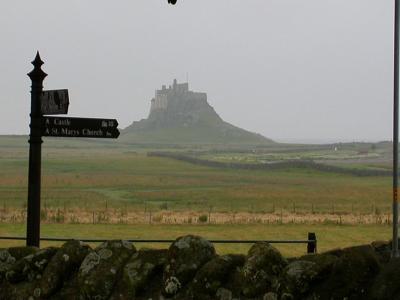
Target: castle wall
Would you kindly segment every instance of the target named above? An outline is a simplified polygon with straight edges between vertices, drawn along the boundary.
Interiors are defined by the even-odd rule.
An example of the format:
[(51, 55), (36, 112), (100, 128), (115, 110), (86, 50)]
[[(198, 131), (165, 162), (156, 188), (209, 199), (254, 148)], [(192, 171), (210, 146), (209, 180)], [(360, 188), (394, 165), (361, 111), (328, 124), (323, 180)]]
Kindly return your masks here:
[(158, 94), (152, 101), (151, 107), (151, 111), (155, 110), (166, 109), (167, 109), (168, 103), (168, 96), (164, 94)]
[(161, 90), (155, 90), (155, 97), (151, 101), (151, 108), (150, 112), (157, 110), (166, 110), (169, 106), (173, 106), (178, 103), (176, 103), (177, 97), (180, 98), (186, 99), (186, 101), (190, 101), (207, 102), (207, 93), (201, 93), (189, 91), (189, 83), (179, 83), (179, 85), (175, 79), (173, 85), (168, 88), (164, 85), (163, 85)]

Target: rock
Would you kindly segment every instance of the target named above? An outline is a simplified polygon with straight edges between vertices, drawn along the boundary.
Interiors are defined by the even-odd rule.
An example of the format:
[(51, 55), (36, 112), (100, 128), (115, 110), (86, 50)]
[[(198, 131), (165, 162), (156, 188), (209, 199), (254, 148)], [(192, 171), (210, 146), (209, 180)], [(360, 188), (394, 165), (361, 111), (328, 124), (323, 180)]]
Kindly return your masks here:
[[(154, 277), (157, 273), (161, 273), (167, 261), (167, 250), (141, 250), (135, 253), (127, 262), (123, 268), (121, 280), (118, 282), (114, 292), (110, 300), (121, 299), (133, 299), (144, 292), (149, 292), (148, 288), (150, 284), (155, 282)], [(151, 289), (160, 292), (161, 288), (161, 279), (158, 283), (158, 288)], [(151, 295), (145, 299), (149, 299)]]
[(86, 299), (95, 299), (100, 300), (109, 298), (112, 292), (117, 279), (118, 274), (125, 263), (136, 251), (136, 250), (132, 243), (119, 240), (114, 240), (105, 242), (89, 253), (83, 261), (79, 269), (77, 283), (78, 281), (79, 288), (78, 292), (79, 298)]
[(387, 256), (390, 249), (390, 242), (374, 242), (370, 245), (339, 249), (320, 254), (305, 255), (299, 258), (294, 258), (288, 263), (275, 248), (267, 243), (258, 243), (252, 246), (247, 255), (230, 255), (216, 256), (213, 246), (205, 240), (195, 236), (186, 236), (176, 240), (168, 250), (141, 250), (137, 252), (131, 243), (120, 241), (108, 241), (93, 250), (77, 241), (69, 241), (59, 248), (49, 248), (41, 249), (20, 247), (0, 250), (0, 267), (5, 278), (0, 284), (0, 299), (21, 300), (83, 300), (90, 299), (129, 300), (140, 299), (207, 300), (211, 299), (222, 300), (244, 299), (261, 300), (344, 300), (400, 300), (400, 258), (388, 260)]
[(278, 277), (283, 269), (287, 264), (286, 259), (282, 257), (279, 251), (268, 243), (264, 242), (260, 242), (253, 245), (249, 251), (242, 272), (243, 279), (242, 292), (246, 297), (255, 297), (271, 291), (277, 291), (279, 287)]
[(35, 253), (39, 250), (35, 247), (11, 247), (7, 249), (0, 249), (0, 283), (5, 279), (5, 275), (7, 271), (11, 268), (14, 263), (24, 257)]
[[(187, 294), (189, 298), (197, 299), (197, 295), (204, 295), (204, 299), (209, 299), (215, 297), (217, 292), (227, 281), (234, 270), (238, 267), (242, 267), (245, 261), (245, 256), (241, 255), (224, 255), (216, 257), (205, 264), (197, 273), (192, 282), (188, 288)], [(230, 292), (231, 296), (232, 294), (231, 290)]]
[(42, 299), (41, 290), (35, 286), (42, 277), (42, 275), (49, 261), (53, 256), (57, 250), (57, 248), (51, 247), (37, 251), (32, 249), (26, 249), (26, 251), (15, 251), (15, 248), (10, 251), (17, 256), (21, 256), (27, 253), (32, 253), (20, 259), (9, 267), (5, 275), (6, 282), (3, 282), (0, 291), (0, 299)]
[(278, 296), (277, 294), (272, 292), (269, 292), (265, 294), (263, 298), (263, 300), (278, 300)]
[[(226, 276), (226, 278), (223, 285), (223, 288), (229, 290), (232, 294), (232, 298), (235, 299), (242, 299), (243, 297), (242, 292), (243, 278), (242, 269), (244, 264), (237, 266), (229, 272)], [(247, 257), (243, 255), (245, 260), (246, 258)]]
[(341, 248), (337, 248), (330, 250), (323, 253), (321, 254), (336, 256), (336, 257), (340, 257), (344, 254), (344, 250)]
[(219, 300), (232, 300), (232, 292), (230, 290), (223, 288), (219, 288), (216, 293), (216, 299)]
[(62, 287), (63, 283), (70, 279), (71, 275), (76, 272), (77, 272), (82, 262), (89, 252), (91, 247), (75, 240), (72, 240), (65, 243), (51, 259), (43, 273), (42, 277), (37, 285), (36, 289), (40, 290), (42, 297), (49, 297)]
[(35, 290), (34, 283), (32, 282), (24, 282), (26, 281), (15, 284), (11, 284), (8, 282), (6, 282), (1, 286), (0, 291), (0, 299), (21, 300), (29, 299), (30, 300), (42, 299), (44, 298), (40, 298), (40, 292), (39, 290)]
[(327, 279), (313, 287), (313, 291), (308, 298), (330, 299), (334, 300), (339, 299), (365, 299), (369, 288), (379, 271), (381, 266), (378, 258), (373, 248), (369, 245), (353, 247), (344, 249), (343, 250), (343, 254), (334, 262), (331, 273)]
[(307, 255), (289, 263), (282, 273), (279, 284), (281, 293), (288, 293), (294, 296), (295, 299), (304, 299), (304, 295), (309, 292), (316, 283), (327, 279), (330, 275), (334, 264), (338, 259), (338, 257), (328, 254), (313, 254), (311, 255)]
[(385, 264), (389, 262), (391, 257), (392, 248), (392, 244), (391, 241), (375, 241), (371, 243), (372, 248), (373, 247), (379, 258), (381, 263)]
[(16, 283), (22, 281), (32, 281), (36, 279), (40, 279), (45, 268), (50, 260), (57, 251), (57, 248), (53, 247), (48, 247), (50, 248), (45, 248), (34, 253), (24, 257), (16, 262), (6, 273), (6, 280), (12, 283)]
[(7, 249), (8, 251), (17, 261), (22, 258), (29, 255), (34, 254), (39, 251), (39, 248), (30, 246), (24, 247), (25, 246), (21, 246), (19, 247), (11, 247)]
[(283, 293), (280, 298), (280, 300), (293, 300), (294, 298), (294, 296), (292, 294), (288, 293)]
[(53, 295), (51, 296), (51, 300), (82, 300), (78, 298), (79, 292), (80, 286), (79, 288), (78, 277), (78, 273), (74, 273), (69, 279), (68, 281), (64, 282), (62, 288)]
[(199, 269), (208, 261), (215, 257), (215, 250), (213, 245), (206, 240), (200, 237), (191, 235), (187, 235), (179, 238), (172, 244), (168, 250), (168, 259), (163, 276), (163, 292), (167, 295), (174, 295), (185, 285), (192, 280), (198, 269)]
[(400, 258), (393, 258), (389, 263), (384, 266), (379, 274), (375, 280), (374, 284), (372, 286), (370, 294), (370, 298), (374, 300), (380, 300), (387, 299), (396, 300), (400, 300)]
[(4, 250), (0, 250), (0, 283), (4, 280), (6, 272), (9, 270), (16, 261), (16, 258), (10, 254), (10, 252), (6, 249), (2, 249)]
[(298, 260), (291, 263), (284, 269), (283, 274), (283, 280), (280, 284), (285, 292), (300, 296), (308, 292), (314, 279), (318, 274), (316, 270), (316, 263), (309, 261)]
[(308, 261), (315, 263), (314, 268), (317, 274), (315, 277), (315, 280), (323, 280), (327, 278), (330, 274), (332, 270), (334, 263), (338, 260), (338, 256), (333, 255), (329, 253), (324, 253), (320, 254), (316, 254), (306, 255), (299, 258), (299, 260)]

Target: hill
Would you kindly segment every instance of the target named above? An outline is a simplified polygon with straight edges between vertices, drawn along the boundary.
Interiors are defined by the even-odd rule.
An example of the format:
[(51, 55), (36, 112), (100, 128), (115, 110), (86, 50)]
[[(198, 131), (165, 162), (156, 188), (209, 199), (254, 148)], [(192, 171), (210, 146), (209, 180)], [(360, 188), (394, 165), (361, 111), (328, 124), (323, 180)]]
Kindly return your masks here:
[(164, 85), (161, 90), (157, 90), (155, 97), (151, 101), (151, 107), (149, 117), (133, 123), (122, 131), (119, 139), (123, 142), (128, 143), (171, 144), (211, 144), (250, 145), (264, 145), (273, 143), (273, 141), (255, 133), (244, 130), (224, 121), (207, 101), (207, 94), (190, 91), (187, 83), (178, 84), (175, 79), (173, 85), (168, 87)]

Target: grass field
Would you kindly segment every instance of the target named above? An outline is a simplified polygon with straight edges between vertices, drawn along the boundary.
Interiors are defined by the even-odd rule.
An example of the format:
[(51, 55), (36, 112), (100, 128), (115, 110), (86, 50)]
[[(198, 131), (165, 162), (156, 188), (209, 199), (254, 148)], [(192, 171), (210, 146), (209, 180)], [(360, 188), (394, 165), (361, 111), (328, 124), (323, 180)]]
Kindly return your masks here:
[[(390, 176), (362, 177), (303, 169), (267, 170), (246, 170), (222, 169), (200, 166), (167, 158), (147, 157), (146, 148), (89, 141), (78, 142), (74, 140), (49, 140), (43, 144), (42, 167), (42, 217), (47, 213), (60, 214), (67, 211), (69, 220), (55, 216), (43, 220), (43, 236), (57, 236), (74, 237), (109, 238), (137, 237), (150, 238), (175, 238), (181, 234), (195, 233), (211, 238), (253, 238), (257, 239), (292, 238), (304, 239), (308, 231), (316, 231), (320, 242), (320, 250), (390, 238), (390, 226), (361, 221), (365, 217), (371, 220), (380, 220), (379, 224), (391, 219), (391, 180)], [(0, 137), (0, 235), (24, 235), (27, 197), (28, 149), (25, 137)], [(196, 224), (184, 221), (182, 225), (160, 224), (154, 219), (153, 225), (143, 224), (128, 225), (122, 224), (71, 224), (84, 223), (77, 219), (80, 215), (99, 216), (105, 212), (113, 212), (117, 215), (142, 214), (173, 213), (182, 215), (211, 213), (231, 218), (228, 223), (238, 222), (237, 215), (249, 213), (253, 224)], [(344, 154), (351, 157), (338, 159), (333, 163), (343, 163), (356, 168), (379, 164), (387, 167), (387, 160), (376, 160), (376, 154), (361, 159), (362, 163), (353, 160), (357, 150), (346, 149)], [(320, 158), (327, 153), (326, 146), (321, 150), (314, 149), (307, 154), (303, 144), (301, 152), (292, 146), (280, 149), (275, 146), (271, 151), (282, 151), (277, 157), (295, 157), (296, 153)], [(356, 221), (349, 225), (336, 225), (330, 219), (322, 218), (314, 224), (302, 224), (316, 215), (330, 216), (335, 220), (345, 220), (350, 215)], [(296, 218), (295, 224), (266, 224), (261, 218), (267, 214), (285, 216), (289, 223)], [(287, 255), (300, 254), (306, 246), (280, 246)], [(219, 248), (223, 252), (245, 251), (246, 246), (226, 245)], [(234, 151), (233, 156), (252, 156), (245, 152)], [(11, 242), (0, 241), (0, 246), (8, 246)], [(94, 223), (107, 223), (108, 219), (104, 218)], [(387, 151), (378, 147), (377, 154)], [(209, 157), (213, 151), (202, 151)], [(215, 159), (222, 158), (219, 153)], [(226, 157), (231, 154), (224, 152)]]
[[(165, 158), (148, 157), (143, 153), (113, 149), (108, 150), (44, 149), (42, 173), (42, 202), (44, 206), (51, 207), (77, 206), (90, 210), (105, 207), (125, 207), (141, 210), (149, 209), (158, 210), (166, 207), (173, 210), (208, 210), (211, 206), (214, 211), (246, 211), (269, 212), (273, 209), (293, 210), (310, 212), (312, 208), (317, 212), (342, 212), (371, 213), (376, 207), (382, 212), (390, 212), (391, 178), (383, 176), (379, 177), (362, 177), (297, 169), (280, 171), (244, 170), (234, 170), (218, 169), (198, 166)], [(22, 207), (26, 204), (27, 186), (27, 163), (26, 154), (19, 157), (2, 157), (0, 172), (0, 208)]]
[[(43, 224), (42, 229), (42, 237), (85, 238), (113, 239), (117, 238), (134, 239), (173, 239), (189, 233), (199, 235), (209, 239), (248, 239), (266, 240), (285, 239), (307, 240), (307, 232), (316, 232), (319, 252), (340, 247), (345, 247), (353, 245), (370, 243), (375, 240), (386, 240), (390, 238), (391, 226), (363, 225), (342, 226), (332, 225), (300, 225), (296, 224), (280, 225), (200, 225), (119, 225), (99, 224), (93, 225), (71, 224)], [(25, 236), (25, 224), (0, 224), (0, 236)], [(285, 256), (298, 256), (306, 253), (306, 244), (293, 244), (287, 245), (277, 244), (275, 245)], [(218, 253), (246, 253), (250, 246), (243, 244), (215, 244)], [(0, 247), (24, 245), (22, 241), (0, 241)], [(152, 247), (165, 248), (169, 245), (157, 244), (136, 244), (137, 247)], [(42, 242), (40, 246), (57, 245), (61, 243), (47, 242)]]

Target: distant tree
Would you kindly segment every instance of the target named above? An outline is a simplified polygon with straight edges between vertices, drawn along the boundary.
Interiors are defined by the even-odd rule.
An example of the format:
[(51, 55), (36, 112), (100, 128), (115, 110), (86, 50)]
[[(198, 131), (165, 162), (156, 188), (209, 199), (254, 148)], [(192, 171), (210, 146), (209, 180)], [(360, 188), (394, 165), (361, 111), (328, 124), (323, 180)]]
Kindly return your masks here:
[(175, 5), (177, 1), (178, 0), (168, 0), (168, 3)]

